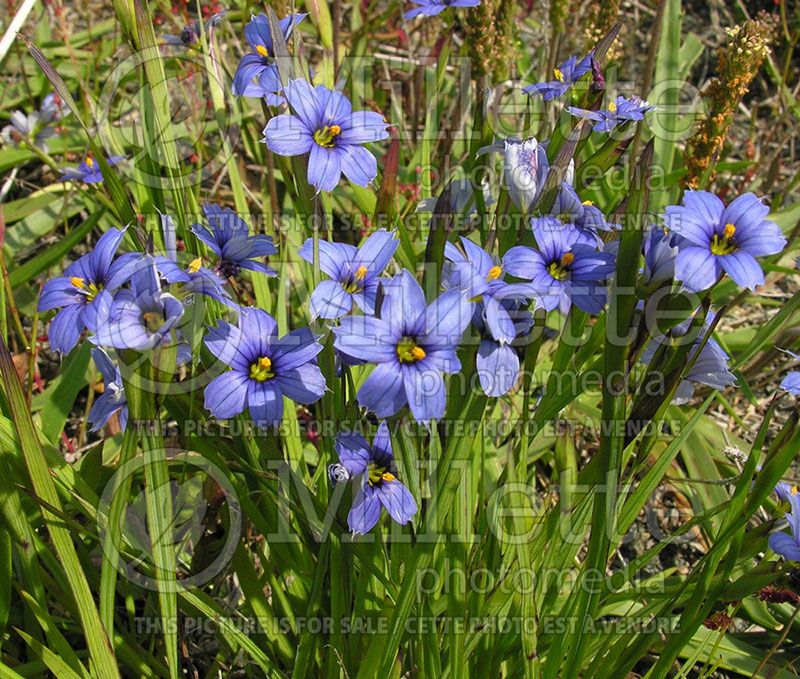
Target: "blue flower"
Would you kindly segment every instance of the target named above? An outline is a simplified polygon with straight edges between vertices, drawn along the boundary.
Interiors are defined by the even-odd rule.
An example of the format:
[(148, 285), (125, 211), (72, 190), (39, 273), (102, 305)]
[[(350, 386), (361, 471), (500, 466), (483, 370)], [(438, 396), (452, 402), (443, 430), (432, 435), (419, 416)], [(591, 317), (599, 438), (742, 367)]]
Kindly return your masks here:
[[(547, 157), (547, 141), (539, 142), (534, 136), (521, 141), (515, 138), (509, 138), (480, 149), (477, 153), (496, 152), (503, 154), (504, 185), (513, 204), (522, 211), (529, 214), (533, 212), (539, 201), (550, 171), (550, 163)], [(571, 204), (572, 197), (564, 194), (568, 188), (580, 207), (580, 201), (570, 185), (574, 175), (574, 161), (570, 161), (557, 197), (553, 212), (561, 205)]]
[(796, 484), (791, 484), (781, 481), (776, 485), (774, 490), (780, 501), (784, 502), (788, 502), (792, 496), (797, 495), (800, 490)]
[(795, 493), (791, 493), (785, 498), (790, 503), (790, 510), (786, 515), (790, 532), (777, 531), (770, 534), (768, 542), (769, 546), (775, 553), (780, 555), (790, 561), (800, 561), (800, 495)]
[(455, 353), (471, 316), (470, 303), (465, 294), (457, 289), (448, 290), (427, 306), (422, 289), (410, 273), (404, 270), (384, 285), (385, 296), (379, 318), (371, 316), (348, 316), (342, 319), (339, 327), (333, 329), (335, 336), (334, 346), (348, 356), (377, 365), (356, 394), (359, 404), (381, 417), (393, 416), (407, 403), (414, 418), (422, 422), (441, 418), (444, 412), (446, 395), (443, 375), (459, 372), (461, 365)]
[(601, 210), (594, 205), (591, 200), (581, 201), (576, 191), (570, 184), (565, 182), (561, 186), (550, 214), (557, 217), (562, 221), (569, 223), (578, 231), (580, 236), (579, 241), (593, 247), (603, 248), (604, 243), (601, 233), (620, 229), (620, 224), (607, 222)]
[[(785, 375), (780, 384), (780, 388), (794, 395), (800, 395), (800, 371), (791, 371)], [(784, 350), (784, 351), (796, 360), (800, 360), (800, 355)]]
[(104, 386), (103, 393), (94, 401), (88, 416), (88, 421), (92, 425), (91, 431), (95, 432), (100, 430), (115, 413), (119, 412), (119, 418), (120, 430), (125, 431), (128, 417), (128, 407), (123, 384), (119, 369), (104, 350), (95, 347), (90, 353), (103, 378)]
[[(677, 405), (687, 403), (694, 395), (694, 382), (699, 383), (720, 391), (736, 383), (736, 378), (728, 369), (728, 355), (712, 337), (701, 347), (703, 339), (715, 317), (714, 312), (709, 312), (704, 321), (703, 332), (699, 333), (688, 353), (687, 363), (694, 361), (691, 367), (676, 389), (672, 402)], [(654, 356), (659, 344), (670, 343), (672, 339), (685, 336), (691, 328), (691, 317), (668, 332), (668, 337), (660, 336), (654, 337), (643, 350), (641, 359), (642, 363), (649, 363)]]
[(278, 339), (276, 321), (270, 314), (258, 308), (242, 308), (237, 326), (222, 322), (206, 334), (204, 341), (207, 348), (225, 365), (229, 365), (232, 369), (213, 379), (205, 388), (205, 407), (218, 419), (230, 418), (248, 409), (251, 418), (260, 427), (273, 427), (280, 423), (283, 413), (283, 395), (300, 404), (312, 404), (321, 398), (326, 389), (325, 380), (318, 366), (313, 362), (323, 347), (309, 328), (297, 329)]
[(178, 262), (178, 255), (175, 226), (174, 222), (170, 216), (161, 214), (161, 219), (165, 248), (165, 255), (154, 256), (160, 273), (170, 282), (184, 283), (183, 291), (192, 294), (200, 294), (205, 295), (231, 307), (237, 307), (224, 287), (224, 281), (218, 274), (203, 266), (201, 257), (195, 258), (189, 264), (186, 270), (182, 269)]
[(284, 156), (294, 156), (309, 153), (308, 168), (308, 181), (319, 191), (332, 191), (343, 173), (353, 184), (366, 187), (377, 175), (377, 159), (362, 145), (389, 137), (388, 126), (381, 114), (370, 111), (353, 111), (350, 101), (341, 93), (320, 85), (315, 88), (305, 80), (297, 79), (285, 85), (284, 93), (295, 114), (283, 114), (270, 119), (264, 131), (264, 141), (272, 152)]
[(402, 525), (407, 524), (417, 512), (417, 505), (411, 492), (397, 479), (390, 436), (387, 424), (384, 420), (379, 426), (371, 446), (361, 435), (353, 433), (340, 433), (336, 438), (334, 446), (339, 457), (340, 464), (346, 471), (349, 478), (359, 478), (360, 485), (347, 519), (350, 530), (358, 534), (366, 534), (374, 527), (380, 518), (384, 508), (394, 521)]
[(675, 270), (675, 262), (679, 248), (674, 244), (672, 235), (653, 225), (643, 241), (643, 249), (645, 265), (643, 275), (643, 282), (651, 286), (657, 286), (674, 278)]
[(575, 82), (592, 69), (593, 54), (590, 53), (579, 61), (576, 55), (571, 56), (554, 69), (553, 80), (537, 83), (523, 88), (523, 92), (533, 96), (540, 95), (546, 102), (562, 96), (570, 89)]
[(607, 109), (595, 110), (589, 110), (576, 107), (567, 107), (567, 111), (574, 116), (591, 119), (596, 123), (592, 129), (597, 132), (610, 132), (619, 125), (626, 122), (643, 120), (645, 113), (654, 108), (637, 96), (633, 96), (627, 99), (618, 95), (615, 100), (609, 103)]
[(203, 206), (203, 211), (210, 228), (197, 224), (192, 227), (192, 232), (220, 258), (214, 270), (223, 278), (236, 277), (243, 268), (273, 276), (277, 275), (276, 271), (257, 259), (258, 258), (276, 254), (277, 250), (271, 237), (266, 235), (250, 235), (247, 224), (229, 208), (213, 204)]
[(131, 261), (121, 258), (113, 259), (126, 230), (112, 228), (102, 235), (92, 251), (84, 255), (65, 269), (64, 276), (47, 281), (44, 285), (38, 306), (39, 311), (61, 308), (52, 321), (49, 334), (51, 348), (55, 351), (66, 354), (76, 345), (84, 329), (96, 333), (98, 312), (102, 304), (110, 303), (110, 294), (128, 280), (132, 272)]
[[(171, 46), (189, 48), (194, 46), (199, 42), (201, 34), (201, 22), (198, 19), (190, 24), (186, 25), (178, 35), (168, 34), (163, 35), (164, 43)], [(219, 23), (225, 16), (227, 12), (223, 11), (212, 15), (202, 23), (202, 30), (205, 30), (206, 34), (210, 35), (211, 29)]]
[[(499, 397), (509, 392), (517, 382), (520, 368), (520, 361), (517, 351), (510, 342), (498, 341), (486, 326), (484, 304), (478, 303), (473, 314), (473, 324), (481, 335), (481, 339), (476, 358), (476, 367), (481, 387), (486, 395), (492, 397)], [(519, 301), (508, 299), (500, 303), (506, 314), (513, 320), (515, 339), (521, 339), (528, 335), (533, 325), (533, 320), (530, 313), (522, 309)]]
[(436, 16), (449, 7), (459, 8), (474, 7), (480, 5), (480, 0), (413, 0), (414, 4), (419, 5), (404, 13), (404, 19), (411, 19), (421, 15), (426, 16)]
[[(252, 52), (243, 56), (238, 65), (232, 85), (232, 93), (237, 96), (256, 97), (260, 98), (280, 92), (281, 84), (275, 60), (274, 47), (268, 19), (264, 13), (253, 17), (244, 30), (246, 39)], [(308, 14), (291, 14), (280, 21), (280, 28), (285, 40), (289, 39), (294, 29)]]
[(47, 123), (52, 123), (60, 120), (70, 114), (70, 109), (61, 97), (55, 93), (52, 92), (45, 96), (40, 107), (39, 116), (41, 121)]
[[(350, 312), (354, 301), (365, 314), (373, 314), (378, 285), (378, 278), (390, 261), (399, 243), (392, 233), (385, 230), (378, 230), (367, 238), (363, 245), (359, 248), (342, 243), (318, 241), (320, 269), (329, 276), (330, 280), (321, 281), (313, 291), (310, 302), (312, 317), (316, 318), (333, 319), (338, 318)], [(313, 263), (313, 239), (308, 239), (300, 249), (299, 254), (306, 262)]]
[(481, 312), (488, 332), (495, 341), (505, 344), (514, 340), (517, 335), (517, 329), (509, 310), (514, 306), (511, 302), (522, 303), (538, 298), (538, 294), (533, 285), (526, 283), (508, 283), (504, 280), (506, 269), (505, 259), (498, 261), (466, 237), (461, 237), (463, 253), (451, 242), (445, 244), (445, 255), (448, 260), (443, 268), (443, 283), (446, 288), (457, 288), (463, 291), (472, 302), (480, 303)]
[(173, 295), (162, 290), (160, 278), (155, 260), (149, 256), (147, 262), (139, 260), (137, 269), (130, 280), (130, 289), (119, 290), (112, 299), (108, 296), (103, 298), (97, 313), (97, 328), (93, 341), (100, 346), (112, 347), (118, 349), (149, 350), (169, 343), (173, 331), (177, 331), (178, 324), (184, 313), (183, 304)]
[(606, 293), (605, 281), (614, 272), (614, 256), (607, 252), (599, 252), (581, 241), (582, 235), (574, 226), (562, 224), (557, 218), (547, 216), (530, 220), (538, 249), (522, 246), (512, 247), (504, 257), (505, 268), (510, 275), (529, 280), (541, 299), (543, 307), (549, 311), (557, 307), (565, 314), (574, 303), (586, 313), (599, 314), (604, 305)]
[(676, 277), (689, 291), (700, 292), (713, 286), (725, 272), (740, 286), (752, 289), (764, 283), (764, 274), (755, 257), (779, 253), (785, 246), (786, 240), (777, 224), (766, 219), (770, 209), (750, 192), (739, 196), (726, 207), (718, 197), (706, 191), (686, 191), (682, 206), (667, 206), (664, 221), (671, 232), (680, 237), (678, 244), (680, 249), (676, 261)]
[[(82, 181), (89, 184), (102, 183), (103, 179), (99, 165), (92, 157), (88, 156), (76, 167), (62, 170), (62, 180), (67, 181)], [(108, 164), (112, 166), (118, 164), (125, 159), (121, 156), (111, 156), (106, 159)]]

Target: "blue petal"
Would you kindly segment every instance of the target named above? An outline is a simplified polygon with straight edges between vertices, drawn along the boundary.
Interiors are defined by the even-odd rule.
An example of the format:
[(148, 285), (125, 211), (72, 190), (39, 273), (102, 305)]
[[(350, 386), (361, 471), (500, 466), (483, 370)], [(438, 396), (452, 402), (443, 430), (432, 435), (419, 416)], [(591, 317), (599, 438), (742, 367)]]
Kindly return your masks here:
[(498, 397), (507, 393), (513, 388), (519, 373), (519, 359), (514, 349), (510, 346), (501, 344), (485, 338), (480, 344), (476, 360), (477, 369), (482, 389), (487, 396)]
[(312, 404), (319, 400), (324, 394), (326, 390), (326, 381), (319, 367), (311, 362), (281, 373), (274, 378), (284, 395), (297, 403), (306, 404)]
[(310, 307), (312, 318), (336, 319), (348, 313), (352, 307), (352, 295), (346, 291), (338, 281), (332, 280), (324, 280), (319, 283), (312, 293), (310, 301)]
[(380, 518), (381, 510), (381, 503), (375, 496), (372, 487), (368, 486), (364, 486), (359, 489), (347, 519), (350, 530), (355, 533), (360, 534), (366, 534), (375, 526)]
[(427, 307), (425, 314), (425, 325), (423, 334), (419, 338), (423, 344), (431, 344), (435, 346), (454, 346), (459, 344), (464, 331), (471, 320), (472, 314), (471, 304), (464, 293), (456, 288), (443, 293)]
[(763, 272), (759, 264), (753, 256), (744, 250), (740, 250), (731, 254), (722, 256), (718, 258), (718, 262), (728, 274), (739, 286), (754, 290), (756, 286), (763, 285), (765, 281)]
[(121, 229), (111, 228), (101, 236), (95, 246), (91, 254), (92, 267), (94, 271), (94, 276), (93, 280), (97, 282), (104, 282), (108, 271), (114, 256), (126, 232), (126, 228)]
[(516, 335), (516, 329), (513, 320), (508, 311), (495, 296), (484, 296), (486, 325), (493, 338), (498, 341), (504, 343), (509, 343), (513, 341)]
[(59, 277), (47, 281), (43, 287), (38, 306), (38, 311), (45, 311), (74, 304), (83, 304), (85, 298), (75, 287), (69, 278), (63, 277)]
[(375, 413), (378, 418), (391, 416), (398, 412), (407, 402), (402, 375), (396, 364), (392, 363), (381, 363), (376, 366), (358, 391), (357, 398), (359, 405)]
[(254, 380), (249, 380), (247, 396), (247, 404), (251, 418), (260, 428), (270, 428), (279, 426), (283, 413), (283, 404), (282, 395), (278, 387), (268, 382), (258, 382)]
[(768, 540), (769, 546), (775, 553), (780, 555), (790, 561), (800, 561), (800, 544), (793, 538), (785, 532), (775, 532), (770, 535)]
[(413, 496), (409, 490), (398, 480), (392, 481), (384, 481), (376, 488), (375, 495), (394, 521), (402, 525), (406, 524), (411, 521), (417, 511), (417, 505)]
[(84, 328), (81, 318), (83, 309), (83, 305), (76, 304), (64, 307), (61, 311), (59, 311), (50, 323), (49, 338), (51, 348), (55, 351), (64, 354), (69, 353), (77, 343)]
[(422, 289), (411, 273), (404, 269), (390, 280), (382, 282), (385, 294), (381, 311), (381, 318), (387, 322), (392, 331), (399, 334), (410, 328), (417, 326), (424, 318), (426, 307), (425, 297)]
[(282, 114), (269, 120), (264, 130), (264, 140), (268, 148), (276, 154), (284, 156), (293, 156), (308, 153), (315, 144), (312, 136), (313, 130), (309, 130), (299, 117), (289, 114)]
[(246, 375), (233, 369), (215, 378), (206, 386), (204, 394), (205, 399), (204, 404), (206, 409), (210, 411), (217, 419), (227, 419), (243, 412), (248, 392), (248, 387), (251, 381)]
[(347, 470), (351, 476), (356, 476), (364, 473), (370, 461), (370, 448), (366, 440), (360, 435), (356, 433), (339, 433), (335, 440), (334, 447), (337, 453), (340, 462)]
[(308, 164), (308, 182), (317, 189), (317, 192), (322, 191), (331, 192), (336, 186), (341, 176), (342, 168), (340, 154), (335, 148), (331, 149), (324, 148), (316, 144), (312, 144)]
[(396, 349), (399, 336), (382, 320), (374, 317), (364, 316), (350, 316), (342, 319), (339, 327), (333, 329), (335, 337), (334, 346), (341, 351), (354, 358), (369, 362), (380, 363), (397, 360)]
[[(334, 280), (341, 280), (343, 276), (343, 271), (350, 269), (350, 263), (354, 261), (357, 252), (356, 248), (349, 244), (332, 242), (320, 240), (318, 244), (318, 252), (320, 269)], [(313, 239), (309, 238), (304, 243), (298, 252), (299, 256), (309, 263), (313, 265)]]
[(286, 371), (292, 370), (310, 362), (322, 351), (323, 347), (319, 342), (317, 337), (307, 327), (292, 331), (272, 343), (271, 357), (277, 372), (282, 375)]
[(348, 121), (342, 126), (342, 130), (338, 138), (341, 144), (362, 144), (386, 139), (389, 135), (388, 129), (388, 125), (382, 114), (370, 111), (357, 111), (352, 113)]
[(711, 254), (710, 250), (702, 247), (685, 247), (678, 252), (675, 262), (675, 278), (682, 283), (687, 290), (698, 292), (708, 289), (715, 283), (721, 273), (721, 269), (715, 256)]
[(240, 329), (222, 320), (217, 327), (210, 328), (204, 336), (204, 343), (211, 353), (224, 365), (230, 365), (244, 372), (249, 371), (250, 364), (257, 356), (245, 355), (242, 351), (242, 339)]
[(377, 160), (367, 149), (361, 146), (351, 145), (345, 145), (339, 148), (339, 157), (341, 165), (341, 170), (348, 179), (353, 183), (359, 186), (366, 187), (377, 177)]
[(420, 364), (405, 367), (403, 371), (403, 379), (406, 396), (411, 412), (415, 420), (419, 422), (427, 422), (441, 419), (444, 413), (446, 401), (444, 380), (441, 374), (435, 370), (427, 369)]
[(393, 459), (393, 453), (389, 428), (387, 423), (384, 419), (379, 425), (373, 440), (372, 447), (374, 449), (380, 454), (382, 458), (389, 459)]
[(308, 130), (312, 132), (322, 127), (321, 123), (324, 108), (320, 105), (319, 96), (310, 83), (302, 79), (296, 79), (289, 82), (284, 88), (284, 93), (289, 104)]
[(396, 238), (393, 232), (386, 231), (385, 229), (380, 229), (369, 236), (359, 249), (354, 262), (354, 267), (365, 265), (370, 273), (377, 274), (383, 271), (391, 260), (399, 244), (399, 239)]

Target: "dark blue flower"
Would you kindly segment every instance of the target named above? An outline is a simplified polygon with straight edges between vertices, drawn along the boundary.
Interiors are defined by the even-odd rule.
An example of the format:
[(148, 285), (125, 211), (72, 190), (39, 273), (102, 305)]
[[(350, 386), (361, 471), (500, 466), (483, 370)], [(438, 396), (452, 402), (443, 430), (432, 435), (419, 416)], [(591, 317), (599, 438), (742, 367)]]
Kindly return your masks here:
[[(359, 248), (343, 243), (322, 241), (318, 242), (320, 269), (331, 278), (321, 281), (313, 291), (310, 302), (312, 317), (316, 318), (333, 319), (338, 318), (350, 312), (354, 301), (364, 313), (370, 314), (374, 313), (375, 300), (379, 284), (378, 278), (390, 261), (399, 243), (392, 233), (385, 230), (378, 230), (367, 238), (363, 245)], [(299, 255), (309, 263), (313, 263), (313, 239), (308, 239), (300, 249)]]
[(592, 129), (597, 132), (609, 132), (619, 125), (626, 122), (643, 120), (645, 113), (654, 108), (637, 96), (633, 96), (627, 99), (618, 95), (605, 109), (597, 110), (589, 110), (576, 107), (567, 107), (567, 111), (576, 117), (587, 118), (596, 122)]
[(383, 418), (395, 414), (407, 403), (416, 421), (440, 419), (444, 413), (446, 393), (443, 375), (458, 372), (461, 364), (455, 353), (471, 316), (470, 302), (462, 291), (455, 289), (447, 290), (428, 306), (420, 286), (409, 272), (405, 270), (384, 284), (385, 295), (379, 318), (371, 316), (348, 316), (342, 319), (339, 327), (333, 329), (335, 336), (334, 346), (346, 355), (365, 362), (377, 364), (357, 393), (358, 403)]
[[(101, 173), (99, 164), (91, 157), (87, 156), (77, 167), (62, 169), (62, 179), (65, 181), (82, 181), (86, 183), (102, 183), (103, 177)], [(112, 166), (118, 164), (125, 159), (121, 156), (111, 156), (106, 159), (107, 163)]]
[[(281, 90), (281, 84), (276, 64), (273, 42), (268, 19), (264, 13), (253, 17), (244, 30), (246, 39), (252, 52), (243, 56), (238, 65), (232, 85), (233, 95), (259, 98), (275, 94)], [(288, 40), (294, 29), (308, 14), (292, 14), (280, 21), (280, 26), (284, 39)]]
[(581, 241), (582, 234), (571, 225), (563, 224), (556, 218), (547, 216), (530, 220), (537, 245), (536, 249), (524, 246), (517, 246), (510, 249), (504, 257), (505, 268), (510, 275), (529, 280), (541, 299), (543, 307), (548, 311), (558, 307), (565, 314), (573, 303), (587, 313), (598, 314), (605, 304), (606, 289), (605, 281), (614, 271), (614, 256), (607, 252), (600, 252)]
[(404, 19), (411, 19), (421, 15), (424, 16), (436, 16), (449, 7), (457, 8), (474, 7), (480, 5), (480, 0), (412, 0), (417, 6), (405, 12)]
[(506, 266), (505, 259), (497, 261), (484, 250), (467, 238), (462, 236), (461, 241), (463, 252), (450, 242), (446, 242), (445, 255), (448, 260), (445, 264), (443, 272), (443, 283), (446, 288), (457, 288), (463, 291), (471, 302), (478, 303), (489, 334), (495, 341), (506, 344), (514, 340), (517, 335), (517, 328), (509, 311), (513, 306), (512, 301), (518, 304), (538, 298), (538, 294), (533, 285), (526, 283), (509, 283), (505, 281)]
[(93, 403), (88, 416), (88, 420), (91, 425), (91, 431), (95, 432), (100, 430), (115, 413), (119, 412), (119, 418), (120, 430), (125, 431), (128, 417), (128, 407), (122, 379), (119, 369), (104, 350), (95, 347), (91, 352), (93, 359), (103, 378), (104, 386), (103, 392)]
[(800, 494), (790, 493), (786, 498), (790, 505), (790, 511), (786, 514), (786, 518), (790, 532), (777, 531), (770, 534), (768, 542), (769, 546), (775, 553), (780, 555), (789, 561), (800, 561)]
[[(179, 34), (165, 34), (163, 37), (164, 43), (171, 46), (189, 48), (194, 46), (199, 42), (201, 34), (201, 22), (198, 19), (190, 24), (186, 25)], [(223, 11), (212, 15), (202, 23), (202, 27), (205, 31), (206, 35), (210, 35), (211, 29), (219, 23), (227, 13)]]
[(277, 250), (271, 237), (266, 235), (250, 235), (247, 224), (232, 209), (213, 204), (203, 206), (203, 211), (210, 228), (197, 224), (192, 227), (192, 232), (219, 257), (215, 270), (222, 278), (235, 277), (244, 269), (260, 272), (272, 276), (278, 275), (276, 271), (257, 259), (263, 257), (276, 254)]
[(270, 119), (264, 131), (264, 141), (272, 152), (284, 156), (294, 156), (309, 153), (308, 168), (308, 182), (319, 191), (332, 191), (343, 173), (352, 183), (365, 187), (377, 177), (377, 159), (362, 145), (389, 137), (388, 126), (381, 114), (370, 111), (353, 111), (350, 101), (341, 93), (320, 85), (315, 88), (305, 80), (297, 79), (285, 85), (284, 93), (295, 114), (283, 114)]
[(554, 69), (553, 80), (537, 83), (523, 88), (524, 92), (532, 96), (542, 96), (543, 100), (549, 101), (562, 96), (570, 89), (575, 82), (592, 69), (592, 52), (579, 61), (576, 55), (571, 56)]
[(231, 369), (211, 381), (205, 389), (205, 407), (218, 419), (230, 418), (248, 409), (252, 419), (259, 427), (273, 427), (280, 423), (283, 413), (283, 395), (300, 404), (311, 404), (320, 399), (326, 390), (325, 380), (314, 360), (323, 347), (308, 327), (293, 331), (281, 338), (277, 337), (277, 323), (271, 315), (259, 308), (242, 308), (237, 326), (222, 322), (206, 334), (204, 341), (208, 349), (225, 365), (230, 365)]
[(100, 346), (112, 347), (118, 349), (148, 350), (169, 343), (173, 332), (176, 331), (184, 312), (183, 303), (173, 295), (162, 290), (161, 281), (155, 260), (147, 255), (149, 261), (137, 261), (137, 268), (130, 280), (130, 289), (119, 290), (113, 297), (107, 296), (103, 298), (97, 313), (97, 328), (93, 341)]
[(357, 479), (360, 485), (347, 519), (350, 530), (358, 534), (366, 534), (375, 526), (380, 518), (382, 509), (385, 509), (394, 521), (402, 525), (407, 524), (417, 512), (417, 505), (412, 494), (397, 478), (388, 426), (384, 420), (379, 426), (371, 445), (358, 433), (340, 433), (336, 438), (334, 446), (339, 457), (340, 463), (349, 477)]
[[(517, 351), (511, 343), (497, 340), (487, 326), (484, 305), (479, 302), (473, 314), (473, 324), (481, 335), (481, 339), (476, 358), (476, 366), (481, 387), (486, 395), (493, 397), (499, 397), (509, 392), (517, 382), (520, 368), (520, 361)], [(501, 302), (505, 313), (514, 321), (514, 339), (521, 339), (528, 335), (533, 325), (533, 318), (529, 312), (521, 308), (521, 304), (518, 300), (508, 299)]]
[(122, 258), (113, 259), (126, 230), (111, 228), (101, 236), (93, 250), (77, 260), (64, 271), (64, 276), (47, 281), (44, 285), (38, 306), (39, 311), (61, 308), (52, 321), (49, 334), (51, 348), (60, 353), (68, 353), (77, 343), (84, 329), (96, 333), (98, 312), (102, 304), (110, 303), (110, 294), (129, 279), (133, 269), (130, 261)]
[(169, 215), (160, 215), (165, 247), (165, 255), (155, 257), (159, 272), (170, 282), (183, 283), (182, 292), (205, 295), (231, 307), (237, 307), (224, 287), (224, 281), (220, 276), (203, 265), (200, 257), (193, 259), (185, 270), (181, 268), (178, 262), (178, 252), (176, 238), (175, 223)]
[(699, 292), (713, 286), (725, 272), (740, 286), (752, 289), (764, 283), (764, 274), (755, 257), (779, 253), (785, 247), (786, 241), (778, 225), (766, 219), (770, 209), (750, 192), (739, 196), (726, 207), (718, 197), (706, 191), (687, 191), (680, 206), (666, 207), (665, 223), (672, 233), (680, 237), (678, 244), (680, 249), (676, 259), (676, 278), (690, 291)]

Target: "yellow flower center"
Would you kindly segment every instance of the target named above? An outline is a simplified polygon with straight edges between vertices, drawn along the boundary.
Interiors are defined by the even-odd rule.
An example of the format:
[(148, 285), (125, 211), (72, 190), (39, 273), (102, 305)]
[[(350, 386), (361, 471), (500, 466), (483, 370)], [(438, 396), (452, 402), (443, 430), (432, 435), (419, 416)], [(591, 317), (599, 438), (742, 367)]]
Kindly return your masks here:
[(574, 262), (574, 255), (570, 252), (566, 252), (561, 257), (559, 261), (554, 261), (549, 264), (547, 270), (554, 279), (561, 280), (568, 275), (570, 265)]
[(271, 359), (265, 356), (258, 359), (258, 360), (251, 364), (249, 374), (250, 378), (260, 382), (262, 382), (272, 378), (276, 374), (271, 370), (272, 364)]
[(399, 361), (402, 363), (414, 363), (420, 361), (426, 357), (426, 353), (424, 349), (416, 344), (415, 340), (409, 337), (404, 337), (399, 341), (396, 349)]
[(82, 291), (86, 292), (87, 301), (92, 301), (102, 289), (102, 285), (98, 285), (94, 283), (90, 283), (87, 285), (84, 279), (80, 277), (71, 277), (70, 280), (71, 284), (76, 288)]
[(616, 102), (612, 101), (611, 101), (608, 106), (608, 110), (612, 113), (616, 112), (617, 108)]
[(733, 238), (737, 228), (732, 224), (728, 222), (723, 229), (722, 235), (716, 234), (711, 238), (710, 249), (713, 254), (719, 256), (731, 254), (738, 250), (738, 246)]
[(344, 285), (345, 292), (352, 293), (357, 291), (361, 288), (361, 283), (364, 279), (368, 271), (367, 267), (361, 264), (354, 273), (351, 281)]
[(337, 125), (333, 125), (329, 126), (327, 125), (314, 132), (313, 138), (318, 145), (326, 148), (330, 148), (334, 146), (334, 140), (341, 132), (341, 127)]
[(388, 482), (395, 481), (396, 477), (388, 471), (387, 472), (385, 467), (380, 467), (373, 463), (368, 466), (368, 483), (372, 486), (382, 482)]
[(554, 68), (554, 71), (553, 71), (555, 79), (560, 82), (564, 82), (564, 77), (562, 71), (558, 68)]
[(582, 205), (587, 206), (593, 206), (593, 201), (589, 199), (588, 199), (584, 201), (583, 200)]
[(488, 272), (486, 276), (486, 280), (489, 281), (497, 280), (502, 274), (502, 267), (498, 266), (493, 266)]
[(95, 162), (93, 158), (87, 156), (85, 160), (86, 165), (90, 168), (94, 168)]
[(164, 319), (161, 313), (153, 311), (143, 313), (143, 319), (147, 328), (152, 332), (159, 330), (163, 324)]
[(266, 47), (262, 45), (256, 45), (255, 49), (258, 54), (262, 57), (268, 57), (269, 53)]
[(197, 273), (202, 265), (202, 259), (198, 257), (191, 261), (188, 267), (189, 273)]

